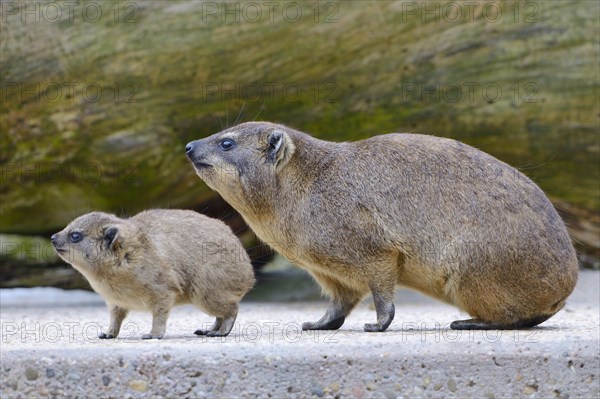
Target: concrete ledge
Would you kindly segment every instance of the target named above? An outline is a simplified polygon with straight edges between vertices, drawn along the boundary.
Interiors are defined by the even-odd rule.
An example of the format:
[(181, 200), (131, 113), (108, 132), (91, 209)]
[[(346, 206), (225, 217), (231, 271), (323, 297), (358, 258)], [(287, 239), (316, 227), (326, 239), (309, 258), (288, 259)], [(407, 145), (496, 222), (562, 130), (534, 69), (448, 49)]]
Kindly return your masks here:
[(375, 315), (369, 303), (361, 304), (338, 332), (300, 332), (301, 322), (320, 318), (326, 305), (320, 302), (284, 304), (242, 303), (237, 325), (229, 337), (212, 339), (196, 337), (192, 332), (212, 319), (192, 307), (175, 308), (170, 318), (165, 340), (141, 341), (140, 335), (150, 330), (151, 316), (145, 313), (133, 313), (127, 318), (120, 339), (113, 341), (98, 340), (95, 335), (108, 324), (108, 311), (102, 306), (32, 307), (3, 307), (1, 314), (1, 343), (0, 398), (50, 397), (265, 397), (391, 398), (404, 397), (475, 397), (494, 398), (599, 397), (600, 390), (598, 275), (588, 274), (565, 309), (537, 328), (526, 331), (455, 331), (447, 329), (449, 322), (466, 316), (454, 308), (436, 303), (397, 303), (396, 319), (385, 334), (369, 334), (362, 331), (363, 323), (374, 321)]
[(141, 341), (138, 336), (150, 329), (149, 314), (132, 314), (120, 340), (102, 341), (95, 338), (98, 328), (109, 321), (105, 308), (70, 308), (66, 311), (3, 309), (2, 314), (2, 363), (0, 393), (1, 398), (69, 396), (82, 397), (142, 397), (146, 395), (200, 397), (322, 397), (547, 397), (597, 397), (600, 393), (599, 384), (598, 308), (580, 306), (567, 309), (538, 328), (528, 331), (454, 332), (443, 324), (461, 316), (456, 310), (443, 306), (398, 306), (397, 318), (388, 332), (381, 334), (362, 333), (362, 323), (373, 319), (374, 313), (366, 306), (360, 306), (339, 332), (301, 333), (299, 322), (319, 318), (323, 305), (313, 303), (284, 305), (243, 304), (235, 332), (224, 340), (193, 337), (192, 331), (210, 319), (192, 308), (179, 308), (174, 311), (169, 323), (167, 336), (162, 341)]

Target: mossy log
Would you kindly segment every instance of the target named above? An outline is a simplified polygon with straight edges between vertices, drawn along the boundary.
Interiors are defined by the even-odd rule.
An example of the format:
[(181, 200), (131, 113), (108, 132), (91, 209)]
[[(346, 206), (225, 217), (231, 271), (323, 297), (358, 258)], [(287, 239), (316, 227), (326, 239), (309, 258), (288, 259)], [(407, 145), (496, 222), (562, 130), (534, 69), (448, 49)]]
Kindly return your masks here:
[(152, 207), (178, 207), (199, 209), (215, 195), (195, 176), (182, 150), (187, 141), (207, 136), (236, 121), (260, 119), (284, 123), (329, 140), (354, 140), (385, 132), (409, 131), (456, 138), (478, 147), (515, 166), (533, 178), (553, 199), (597, 215), (600, 207), (598, 68), (600, 3), (592, 1), (506, 1), (461, 3), (384, 1), (370, 2), (277, 2), (273, 9), (260, 1), (253, 10), (245, 3), (179, 1), (79, 2), (70, 13), (64, 6), (59, 17), (49, 5), (57, 2), (2, 2), (1, 48), (0, 160), (3, 172), (0, 187), (0, 233), (47, 235), (64, 227), (74, 217), (92, 210), (108, 210), (124, 216)]

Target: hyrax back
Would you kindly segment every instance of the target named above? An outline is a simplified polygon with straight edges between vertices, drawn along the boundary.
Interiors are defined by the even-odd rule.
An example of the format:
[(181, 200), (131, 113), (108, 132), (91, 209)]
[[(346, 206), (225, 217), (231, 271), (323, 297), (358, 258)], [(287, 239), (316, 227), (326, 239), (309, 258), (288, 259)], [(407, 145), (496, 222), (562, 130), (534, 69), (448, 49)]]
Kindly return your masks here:
[(111, 311), (111, 325), (107, 334), (101, 334), (100, 338), (113, 338), (117, 336), (122, 322), (128, 311), (133, 309), (146, 310), (153, 312), (153, 330), (142, 338), (162, 338), (170, 309), (176, 305), (190, 303), (217, 318), (213, 328), (207, 331), (197, 330), (197, 334), (226, 335), (230, 332), (237, 314), (239, 301), (254, 285), (253, 271), (249, 258), (238, 239), (224, 223), (192, 211), (180, 210), (148, 210), (125, 220), (110, 214), (95, 212), (84, 215), (74, 220), (62, 231), (52, 236), (52, 241), (59, 255), (83, 274), (89, 281), (93, 289), (105, 299)]
[(396, 285), (412, 288), (467, 311), (475, 319), (453, 323), (451, 328), (524, 328), (540, 323), (560, 310), (575, 285), (578, 271), (577, 258), (564, 224), (550, 202), (538, 186), (517, 170), (485, 153), (455, 140), (412, 134), (387, 134), (352, 143), (335, 143), (318, 140), (286, 126), (251, 121), (189, 144), (185, 150), (200, 177), (240, 212), (259, 237), (285, 256), (310, 272), (332, 299), (331, 306), (320, 321), (303, 324), (305, 329), (334, 329), (340, 327), (351, 310), (365, 294), (372, 292), (377, 313), (377, 323), (364, 326), (367, 331), (384, 331), (394, 318), (393, 292)]

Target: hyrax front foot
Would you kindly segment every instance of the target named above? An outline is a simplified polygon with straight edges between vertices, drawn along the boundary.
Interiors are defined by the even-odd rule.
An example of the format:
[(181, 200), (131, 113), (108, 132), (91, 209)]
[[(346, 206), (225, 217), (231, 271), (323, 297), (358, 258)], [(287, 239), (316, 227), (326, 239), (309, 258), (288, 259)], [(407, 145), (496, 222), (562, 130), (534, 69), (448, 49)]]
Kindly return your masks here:
[(164, 336), (164, 334), (156, 334), (150, 333), (148, 334), (143, 334), (141, 338), (144, 340), (155, 339), (162, 339)]
[(365, 323), (364, 327), (364, 331), (367, 332), (383, 332), (385, 331), (387, 327), (378, 323)]
[(110, 325), (107, 333), (102, 332), (98, 336), (99, 339), (114, 339), (118, 336), (120, 329), (122, 323), (128, 312), (128, 310), (117, 306), (111, 305), (110, 308)]
[(366, 323), (364, 326), (364, 331), (367, 332), (383, 332), (388, 328), (391, 323), (393, 319), (393, 312), (392, 315), (382, 322), (374, 323)]
[(116, 337), (116, 336), (110, 333), (103, 333), (103, 332), (98, 335), (99, 340), (100, 339), (115, 339)]
[(394, 304), (390, 301), (381, 296), (374, 294), (374, 301), (377, 314), (377, 323), (368, 323), (364, 325), (364, 332), (384, 332), (389, 326), (393, 320), (395, 315), (395, 308)]
[(169, 312), (172, 305), (172, 301), (169, 302), (166, 302), (157, 307), (153, 311), (152, 329), (149, 334), (143, 334), (141, 338), (145, 340), (150, 339), (163, 339), (166, 329), (166, 324)]

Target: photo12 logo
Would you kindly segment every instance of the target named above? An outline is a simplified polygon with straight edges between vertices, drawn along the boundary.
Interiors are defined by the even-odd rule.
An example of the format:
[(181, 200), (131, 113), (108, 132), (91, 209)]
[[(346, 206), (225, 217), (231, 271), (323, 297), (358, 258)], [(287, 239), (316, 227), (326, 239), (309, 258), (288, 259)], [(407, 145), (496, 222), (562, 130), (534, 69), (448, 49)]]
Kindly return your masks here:
[(403, 23), (414, 21), (422, 22), (467, 23), (476, 22), (493, 23), (497, 23), (504, 19), (516, 23), (536, 23), (540, 21), (540, 7), (538, 2), (530, 1), (516, 1), (512, 2), (496, 1), (470, 1), (403, 1), (401, 4), (401, 10), (402, 14), (401, 21)]
[(483, 342), (493, 344), (503, 341), (511, 341), (515, 343), (539, 343), (538, 330), (454, 330), (450, 329), (450, 323), (443, 324), (437, 323), (432, 324), (424, 322), (402, 322), (400, 332), (402, 339), (402, 343), (408, 343), (418, 340), (422, 343), (430, 342), (439, 343), (443, 342), (448, 343), (466, 343)]
[(335, 103), (339, 101), (339, 88), (336, 83), (328, 82), (309, 84), (297, 82), (251, 82), (247, 83), (235, 82), (205, 82), (201, 84), (200, 93), (202, 102), (226, 102), (230, 100), (241, 100), (248, 104), (257, 103), (293, 103), (303, 101), (309, 101), (315, 104), (322, 103)]
[(295, 2), (268, 1), (258, 2), (253, 1), (247, 2), (219, 2), (203, 1), (201, 4), (202, 23), (229, 23), (233, 22), (240, 23), (253, 23), (266, 22), (271, 23), (282, 20), (288, 23), (296, 23), (302, 20), (310, 20), (316, 23), (337, 23), (339, 20), (339, 4), (333, 1)]
[(437, 103), (456, 103), (460, 102), (477, 103), (484, 102), (490, 104), (505, 100), (510, 100), (513, 104), (524, 103), (538, 103), (541, 101), (539, 97), (540, 87), (534, 82), (423, 82), (402, 82), (399, 88), (402, 102)]
[(3, 102), (12, 101), (16, 101), (20, 103), (37, 103), (46, 102), (50, 103), (65, 102), (70, 103), (81, 101), (92, 103), (103, 101), (109, 101), (117, 104), (126, 103), (134, 103), (138, 102), (136, 96), (139, 92), (139, 88), (136, 83), (130, 82), (116, 82), (112, 83), (100, 82), (31, 82), (25, 83), (5, 81), (0, 84), (0, 97)]
[(103, 164), (95, 162), (85, 162), (81, 163), (73, 162), (66, 162), (62, 163), (52, 162), (35, 162), (31, 163), (21, 162), (9, 162), (0, 165), (0, 176), (3, 182), (11, 181), (20, 184), (28, 182), (42, 183), (67, 182), (75, 183), (79, 184), (84, 183), (94, 184), (104, 180), (112, 182), (121, 182), (131, 184), (138, 181), (137, 175), (138, 171), (137, 165), (132, 163), (125, 163)]
[[(87, 343), (97, 343), (104, 327), (99, 323), (94, 321), (83, 322), (71, 321), (27, 322), (3, 321), (0, 328), (1, 342), (8, 345), (12, 342), (31, 343), (48, 343), (53, 344), (83, 341)], [(249, 343), (264, 342), (272, 343), (279, 342), (295, 343), (311, 341), (315, 343), (334, 344), (338, 343), (337, 330), (331, 331), (303, 331), (300, 323), (290, 322), (262, 321), (256, 322), (236, 323), (228, 336), (207, 338), (206, 336), (198, 337), (190, 334), (189, 340), (211, 342), (219, 341), (228, 342), (245, 342)], [(142, 326), (134, 322), (125, 322), (121, 328), (119, 335), (113, 342), (137, 342), (141, 341), (142, 332), (149, 326)], [(213, 322), (201, 324), (203, 329), (210, 327)]]
[(38, 1), (24, 1), (20, 2), (12, 1), (2, 1), (0, 4), (0, 20), (3, 23), (19, 21), (22, 23), (44, 23), (75, 22), (80, 20), (87, 23), (96, 23), (104, 19), (109, 18), (115, 23), (138, 23), (137, 14), (139, 10), (137, 3), (130, 1), (102, 1), (98, 2), (66, 1), (52, 1), (48, 2)]

